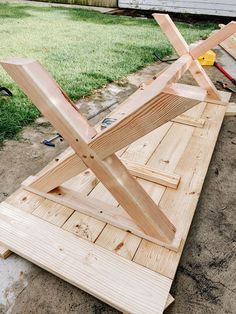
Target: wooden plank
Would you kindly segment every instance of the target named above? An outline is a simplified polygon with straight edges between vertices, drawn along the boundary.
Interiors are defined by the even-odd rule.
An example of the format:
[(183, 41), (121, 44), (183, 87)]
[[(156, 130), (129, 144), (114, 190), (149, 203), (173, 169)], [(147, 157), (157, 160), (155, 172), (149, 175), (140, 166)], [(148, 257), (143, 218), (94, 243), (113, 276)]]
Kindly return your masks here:
[(13, 251), (57, 276), (82, 289), (114, 307), (124, 312), (139, 313), (162, 313), (166, 303), (171, 283), (171, 280), (149, 270), (82, 239), (75, 236), (30, 214), (13, 207), (3, 202), (0, 207), (0, 241), (6, 245)]
[[(236, 36), (235, 34), (231, 36), (226, 39), (222, 42), (220, 44), (221, 47), (235, 59), (236, 59)], [(226, 26), (223, 24), (219, 24), (220, 28), (222, 28)]]
[(44, 197), (34, 194), (33, 196), (32, 193), (20, 188), (8, 197), (6, 200), (7, 203), (12, 205), (27, 212), (33, 212), (45, 199)]
[(170, 192), (173, 190), (167, 188), (161, 200), (160, 204), (164, 210), (166, 209), (173, 220), (177, 222), (178, 230), (182, 230), (183, 238), (183, 243), (178, 252), (172, 253), (164, 248), (161, 248), (144, 240), (141, 244), (135, 256), (134, 261), (158, 272), (170, 278), (174, 278), (177, 267), (190, 226), (200, 193), (211, 157), (223, 119), (226, 107), (220, 106), (216, 106), (212, 104), (207, 104), (206, 110), (204, 112), (203, 118), (207, 117), (205, 126), (202, 129), (196, 128), (190, 141), (175, 170), (180, 174), (182, 179), (178, 189), (175, 193)]
[[(114, 154), (101, 162), (101, 170), (104, 170), (103, 176), (100, 176), (103, 183), (122, 206), (133, 220), (147, 235), (169, 244), (174, 241), (175, 233), (175, 227), (162, 212), (160, 209), (138, 183), (129, 173), (125, 166), (124, 166)], [(99, 179), (99, 171), (96, 172), (93, 166), (93, 170)], [(105, 174), (105, 169), (109, 170)], [(106, 161), (106, 168), (104, 164)]]
[(169, 294), (168, 297), (166, 304), (165, 309), (169, 307), (175, 300), (171, 294)]
[(120, 159), (125, 165), (131, 174), (136, 177), (152, 182), (162, 185), (170, 187), (176, 189), (178, 186), (180, 180), (180, 176), (162, 171), (143, 165), (139, 164), (141, 163), (131, 162), (124, 159)]
[(99, 181), (89, 168), (86, 170), (78, 175), (73, 177), (67, 181), (62, 184), (62, 188), (63, 187), (70, 189), (74, 191), (78, 191), (81, 194), (86, 195), (97, 185)]
[[(188, 98), (193, 99), (199, 100), (199, 102), (203, 102), (202, 101), (214, 103), (219, 105), (223, 105), (227, 106), (229, 102), (224, 101), (224, 92), (220, 91), (217, 90), (218, 93), (220, 97), (220, 101), (219, 99), (213, 99), (209, 97), (206, 89), (202, 87), (184, 84), (176, 83), (174, 83), (167, 86), (164, 91), (170, 94)], [(203, 86), (203, 83), (200, 84)]]
[[(132, 143), (122, 155), (121, 157), (126, 160), (132, 162), (137, 162), (143, 165), (145, 165), (148, 161), (157, 147), (162, 141), (165, 136), (173, 124), (172, 122), (167, 122), (167, 123), (156, 129), (147, 135)], [(193, 108), (193, 109), (197, 107), (198, 106), (194, 107)]]
[[(12, 205), (27, 212), (32, 212), (46, 199), (38, 195), (33, 194), (27, 191), (20, 188), (8, 197), (6, 200), (7, 203)], [(0, 257), (3, 258), (7, 258), (11, 253), (11, 252), (7, 247), (3, 245), (4, 246), (0, 246)]]
[(205, 120), (201, 118), (193, 118), (183, 114), (179, 116), (172, 120), (174, 122), (188, 125), (196, 127), (200, 127), (200, 128), (204, 126)]
[[(190, 53), (194, 59), (197, 59), (198, 56), (194, 58), (194, 52), (196, 47), (190, 50), (187, 44), (177, 28), (170, 18), (168, 14), (153, 14), (154, 18), (159, 24), (162, 30), (165, 34), (175, 49), (179, 56), (185, 55)], [(220, 100), (220, 98), (217, 90), (197, 60), (194, 60), (193, 60), (189, 68), (189, 70), (200, 87), (206, 90), (209, 97), (213, 99)], [(209, 38), (201, 44), (204, 47), (203, 43), (206, 42), (206, 44), (204, 45), (213, 44), (214, 40), (217, 36), (213, 38), (213, 41), (209, 40)], [(207, 51), (212, 48), (211, 46)], [(197, 95), (199, 96), (199, 90)], [(230, 29), (233, 27), (231, 25)], [(199, 56), (202, 54), (200, 52)], [(200, 97), (204, 97), (203, 95)], [(200, 99), (203, 101), (204, 99)], [(198, 50), (201, 51), (201, 49)]]
[(166, 14), (154, 13), (153, 16), (154, 18), (161, 28), (176, 51), (179, 56), (190, 53), (189, 52), (189, 47), (185, 40), (172, 20), (168, 14)]
[(65, 222), (72, 214), (74, 211), (73, 209), (66, 207), (46, 199), (46, 200), (41, 203), (33, 212), (33, 215), (37, 216), (45, 220), (58, 226), (62, 226)]
[(190, 50), (190, 53), (194, 59), (196, 59), (200, 56), (202, 55), (209, 50), (213, 48), (217, 45), (219, 44), (232, 35), (236, 32), (236, 22), (232, 21), (231, 22), (221, 29), (215, 32), (208, 38)]
[(94, 242), (97, 238), (103, 229), (106, 225), (106, 223), (88, 216), (80, 213), (78, 212), (74, 212), (74, 214), (67, 220), (63, 226), (63, 229), (69, 231), (73, 233), (81, 238)]
[[(123, 230), (117, 228), (111, 225), (107, 224), (96, 242), (99, 246), (103, 247), (127, 259), (132, 260), (133, 257), (141, 241), (141, 238), (134, 235)], [(115, 237), (113, 236), (115, 233)]]
[[(186, 133), (187, 127), (179, 125), (174, 125), (174, 123), (169, 122), (164, 129), (164, 125), (158, 138), (155, 136), (154, 132), (158, 135), (158, 130), (156, 130), (152, 133), (153, 136), (151, 141), (148, 141), (148, 136), (132, 144), (121, 157), (127, 160), (134, 160), (144, 164), (148, 162), (148, 165), (157, 167), (165, 172), (168, 168), (170, 172), (175, 168), (191, 136)], [(138, 180), (155, 201), (158, 203), (166, 188), (159, 186), (154, 186), (149, 182), (142, 180)], [(103, 189), (100, 183), (93, 191), (92, 196), (103, 200), (111, 204), (116, 206), (118, 205), (112, 196)], [(206, 103), (201, 103), (188, 112), (189, 116), (200, 117), (205, 107)], [(109, 234), (110, 243), (113, 244), (113, 241), (116, 237), (116, 233), (113, 228), (114, 233), (113, 236)], [(150, 143), (154, 143), (156, 138), (156, 143), (157, 149)], [(104, 229), (100, 236), (101, 237), (106, 230)], [(117, 229), (117, 233), (120, 233), (119, 229)], [(193, 128), (189, 128), (193, 131)], [(148, 149), (150, 145), (151, 149)]]
[(225, 116), (236, 116), (236, 103), (229, 103), (226, 109)]
[[(144, 165), (152, 155), (156, 148), (161, 142), (168, 131), (173, 124), (173, 123), (169, 122), (164, 125), (148, 134), (130, 145), (127, 149), (121, 156), (123, 158), (130, 161), (138, 162)], [(101, 182), (92, 191), (89, 196), (103, 201), (111, 205), (116, 207), (119, 205), (118, 203), (111, 194), (104, 186)], [(109, 249), (115, 250), (116, 239), (120, 238), (120, 234), (125, 234), (118, 228), (113, 228), (111, 233), (109, 228)], [(102, 232), (98, 239), (100, 246), (102, 242), (99, 238), (102, 237), (102, 239), (106, 239), (106, 234), (108, 229), (105, 228)], [(130, 233), (124, 233), (127, 234), (126, 241), (124, 244), (124, 246), (128, 245), (127, 238)], [(116, 212), (120, 212), (123, 208), (119, 207)], [(116, 253), (119, 254), (119, 250), (117, 250)], [(104, 237), (102, 236), (104, 232)], [(117, 236), (116, 231), (118, 234)]]
[[(81, 214), (76, 211), (65, 223), (63, 226), (64, 229), (74, 233), (80, 237), (84, 238), (90, 241), (95, 241), (97, 237), (103, 229), (105, 224), (100, 221), (87, 216)], [(6, 200), (11, 204), (16, 206), (29, 212), (31, 212), (40, 205), (40, 203), (45, 199), (41, 197), (24, 190), (19, 190), (13, 194)], [(117, 253), (122, 252), (124, 257), (131, 260), (133, 256), (127, 254), (125, 256), (124, 252), (128, 250), (124, 247), (126, 247), (126, 243), (129, 247), (129, 242), (127, 236), (124, 242), (123, 248), (117, 249)], [(0, 258), (6, 258), (12, 253), (6, 246), (0, 245)], [(78, 182), (81, 183), (82, 181), (82, 192), (86, 190), (88, 191), (89, 187), (92, 188), (86, 174), (86, 178), (85, 183), (83, 179), (77, 177)], [(173, 301), (173, 297), (169, 294), (165, 308), (169, 306)], [(138, 238), (129, 233), (130, 239), (133, 237)], [(134, 240), (133, 242), (133, 252), (134, 250)], [(87, 182), (88, 187), (84, 186)], [(131, 250), (127, 251), (131, 253)], [(50, 222), (54, 223), (53, 221)]]
[[(91, 9), (87, 7), (87, 6), (98, 7), (104, 7), (109, 9), (110, 8), (110, 10), (105, 11), (101, 10), (101, 12), (106, 13), (107, 13), (114, 10), (114, 9), (112, 10), (111, 8), (117, 8), (118, 3), (117, 0), (69, 0), (65, 3), (68, 4), (72, 4), (71, 7), (71, 8), (75, 8), (74, 4), (75, 5), (80, 5), (82, 6), (81, 9)], [(57, 3), (60, 3), (65, 4), (64, 0), (57, 0), (56, 4)], [(94, 8), (90, 8), (92, 9)]]
[(0, 258), (5, 259), (9, 256), (10, 256), (12, 252), (5, 246), (4, 245), (0, 245)]
[(189, 98), (193, 98), (200, 101), (205, 101), (207, 97), (207, 93), (206, 89), (202, 88), (198, 86), (194, 86), (185, 84), (176, 83), (172, 83), (165, 88), (165, 93), (168, 93), (173, 95), (177, 95), (181, 97), (184, 95), (186, 95), (183, 97)]
[[(171, 169), (169, 171), (173, 171), (178, 163), (182, 155), (185, 150), (191, 136), (186, 130), (188, 129), (193, 133), (194, 128), (174, 124), (169, 122), (169, 128), (167, 133), (163, 137), (155, 151), (150, 154), (146, 160), (149, 165), (157, 167), (163, 170)], [(164, 187), (158, 186), (153, 187), (153, 185), (149, 183), (142, 180), (138, 180), (141, 181), (143, 186), (155, 200), (158, 203), (166, 189)], [(201, 116), (205, 108), (206, 103), (202, 103), (188, 111), (188, 115), (196, 118)], [(132, 146), (135, 153), (138, 147), (140, 147), (139, 151), (142, 159), (140, 160), (145, 160), (141, 153), (141, 149), (142, 145), (135, 146), (135, 143), (124, 153), (125, 158), (131, 158), (134, 156), (136, 161), (139, 159), (137, 154), (132, 154)], [(113, 235), (109, 234), (111, 244), (113, 239), (116, 235), (115, 231)], [(146, 241), (144, 243), (150, 243), (152, 242)], [(98, 198), (101, 195), (97, 195)], [(119, 232), (119, 230), (116, 231)], [(157, 263), (157, 261), (154, 262)]]
[(198, 61), (199, 60), (193, 60), (191, 66), (190, 71), (196, 81), (201, 88), (205, 88), (207, 91), (208, 96), (210, 99), (217, 100), (221, 100), (220, 95), (216, 88), (204, 70)]
[[(129, 161), (139, 162), (143, 165), (146, 164), (149, 159), (152, 155), (158, 145), (160, 144), (170, 128), (174, 123), (169, 122), (164, 125), (138, 140), (130, 145), (126, 151), (122, 154), (122, 158)], [(122, 254), (122, 256), (131, 257), (131, 246), (133, 253), (138, 247), (139, 243), (130, 232), (126, 232), (115, 227), (110, 228), (109, 224), (102, 232), (95, 243), (98, 244), (109, 249), (117, 254)], [(106, 202), (113, 206), (118, 206), (117, 202), (112, 196), (104, 187), (100, 182), (95, 188), (90, 195), (90, 197), (95, 197)], [(118, 212), (123, 209), (119, 206), (116, 211)], [(120, 244), (120, 243), (123, 243), (122, 248)], [(133, 247), (135, 243), (136, 247)]]
[[(75, 212), (64, 225), (63, 228), (78, 235), (79, 236), (92, 241), (97, 238), (96, 244), (97, 244), (131, 261), (142, 239), (130, 233), (110, 225), (102, 226), (101, 230), (98, 229), (99, 224), (102, 222), (79, 213)], [(136, 160), (139, 161), (149, 157), (160, 142), (172, 124), (173, 123), (168, 123), (155, 130), (134, 143), (130, 146), (135, 146), (135, 150), (131, 149), (124, 150), (119, 154), (131, 158), (132, 154), (132, 160)], [(100, 182), (92, 192), (96, 191), (96, 193), (90, 193), (94, 196), (99, 196), (97, 192), (100, 191), (100, 199), (113, 206), (118, 204), (116, 200), (112, 196), (103, 186)], [(174, 301), (174, 299), (169, 293), (165, 308), (165, 309), (171, 305)], [(82, 185), (82, 191), (88, 191), (86, 186)], [(87, 179), (88, 188), (92, 188)], [(98, 233), (102, 232), (101, 238), (100, 236), (98, 239)], [(77, 225), (87, 226), (80, 228)], [(72, 188), (74, 186), (70, 185), (68, 187)], [(115, 233), (115, 239), (113, 236)], [(76, 180), (74, 182), (76, 185)]]

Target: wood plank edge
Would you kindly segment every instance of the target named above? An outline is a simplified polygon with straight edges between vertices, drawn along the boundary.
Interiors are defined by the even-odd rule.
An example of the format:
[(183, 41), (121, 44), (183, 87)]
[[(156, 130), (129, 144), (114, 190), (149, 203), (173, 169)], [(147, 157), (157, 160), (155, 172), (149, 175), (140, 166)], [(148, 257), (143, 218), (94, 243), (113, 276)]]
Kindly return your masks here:
[(226, 110), (225, 115), (225, 116), (229, 117), (236, 116), (236, 103), (229, 103)]
[(173, 173), (169, 173), (164, 171), (159, 171), (159, 170), (152, 167), (127, 160), (124, 158), (120, 158), (120, 160), (124, 163), (131, 174), (136, 177), (168, 187), (175, 189), (177, 189), (178, 186), (181, 178), (179, 175)]
[(187, 116), (179, 115), (181, 116), (179, 116), (174, 119), (172, 119), (173, 122), (182, 124), (192, 126), (201, 128), (203, 127), (205, 123), (205, 119), (199, 118), (197, 119), (196, 117), (195, 119), (191, 117)]
[(0, 245), (0, 258), (5, 259), (10, 256), (12, 252), (6, 247), (4, 245)]
[(175, 300), (173, 296), (169, 293), (168, 296), (165, 307), (165, 311), (172, 303), (173, 305), (173, 303)]

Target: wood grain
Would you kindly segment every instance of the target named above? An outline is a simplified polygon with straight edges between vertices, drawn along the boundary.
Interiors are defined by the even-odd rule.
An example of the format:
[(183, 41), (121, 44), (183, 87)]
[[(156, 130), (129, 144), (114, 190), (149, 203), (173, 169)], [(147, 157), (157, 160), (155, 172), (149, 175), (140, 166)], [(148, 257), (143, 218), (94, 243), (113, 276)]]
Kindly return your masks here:
[(229, 103), (226, 109), (225, 116), (236, 116), (236, 103)]
[[(180, 180), (180, 176), (177, 175), (172, 173), (168, 173), (145, 165), (142, 165), (139, 163), (127, 161), (123, 158), (121, 158), (121, 161), (124, 162), (124, 163), (128, 170), (133, 176), (149, 181), (162, 185), (170, 187), (176, 189), (178, 186)], [(183, 119), (184, 118), (180, 119), (180, 123), (184, 123)]]
[[(224, 40), (224, 41), (220, 43), (220, 46), (236, 60), (236, 34), (235, 34), (231, 36)], [(222, 28), (226, 26), (223, 24), (219, 24), (220, 28)]]
[(216, 106), (212, 104), (207, 104), (206, 110), (204, 112), (203, 118), (208, 117), (203, 128), (196, 128), (191, 139), (178, 164), (175, 170), (177, 172), (184, 178), (180, 183), (178, 190), (174, 193), (171, 192), (172, 189), (167, 188), (161, 199), (160, 205), (164, 211), (168, 210), (170, 217), (176, 221), (178, 230), (181, 230), (183, 237), (183, 243), (178, 252), (172, 253), (164, 248), (161, 248), (147, 241), (142, 241), (138, 250), (135, 256), (134, 261), (154, 270), (170, 278), (174, 278), (178, 263), (183, 250), (183, 246), (186, 239), (204, 180), (221, 125), (226, 108), (222, 106)]
[[(188, 101), (179, 97), (172, 96), (161, 93), (167, 84), (177, 81), (189, 67), (191, 63), (191, 57), (188, 55), (182, 55), (175, 63), (170, 66), (162, 73), (149, 85), (142, 88), (134, 94), (113, 112), (112, 116), (116, 121), (108, 128), (100, 132), (98, 136), (95, 135), (95, 130), (88, 125), (85, 120), (74, 107), (74, 106), (68, 98), (58, 87), (55, 82), (42, 67), (40, 64), (33, 60), (21, 59), (12, 59), (0, 62), (5, 70), (13, 77), (23, 90), (38, 107), (45, 116), (47, 116), (54, 126), (64, 137), (70, 144), (80, 157), (80, 172), (92, 164), (87, 156), (94, 155), (93, 149), (99, 158), (104, 159), (111, 155), (115, 152), (127, 145), (190, 108), (198, 103), (196, 100)], [(54, 177), (60, 177), (64, 181), (68, 180), (69, 176), (65, 166), (68, 165), (67, 158), (63, 164), (57, 162), (60, 167), (60, 175), (55, 174), (55, 168), (49, 173), (50, 181), (46, 172), (42, 178), (38, 178), (31, 186), (49, 192), (48, 182), (55, 182)], [(68, 164), (73, 166), (73, 160)], [(56, 187), (51, 185), (51, 189)]]
[(235, 33), (236, 33), (236, 22), (233, 21), (231, 22), (221, 29), (215, 32), (208, 38), (199, 44), (195, 47), (190, 50), (190, 53), (194, 59), (196, 59), (201, 55), (202, 55), (209, 50), (213, 48)]
[[(200, 55), (205, 53), (205, 52), (213, 47), (216, 40), (222, 38), (232, 31), (236, 27), (232, 23), (231, 26), (228, 26), (226, 31), (221, 33), (216, 36), (214, 35), (209, 38), (196, 46), (192, 49), (189, 49), (189, 47), (177, 28), (173, 22), (170, 18), (168, 14), (153, 14), (154, 18), (159, 24), (163, 32), (164, 32), (168, 39), (175, 49), (179, 56), (190, 54), (193, 59), (197, 59)], [(192, 60), (189, 70), (199, 86), (206, 90), (209, 97), (216, 100), (220, 100), (220, 97), (214, 85), (209, 78), (197, 60)]]
[[(96, 139), (96, 129), (89, 126), (87, 122), (80, 114), (73, 103), (69, 99), (60, 89), (56, 83), (46, 70), (37, 61), (29, 59), (12, 59), (0, 62), (6, 71), (7, 71), (39, 109), (49, 120), (73, 149), (80, 159), (82, 163), (92, 170), (93, 172), (104, 184), (135, 222), (147, 235), (155, 238), (161, 241), (169, 243), (174, 239), (175, 233), (175, 227), (162, 212), (149, 196), (131, 175), (113, 152), (118, 150), (124, 147), (136, 138), (142, 136), (136, 131), (142, 129), (145, 135), (153, 129), (149, 126), (154, 124), (149, 120), (150, 124), (144, 123), (150, 115), (150, 111), (154, 114), (151, 115), (159, 118), (160, 125), (187, 109), (191, 108), (197, 101), (189, 102), (184, 105), (181, 98), (176, 103), (164, 106), (158, 102), (154, 107), (149, 103), (164, 87), (166, 82), (171, 82), (181, 76), (183, 72), (187, 70), (190, 58), (183, 55), (175, 64), (171, 66), (152, 84), (148, 86), (146, 92), (141, 95), (135, 103), (125, 109), (117, 123), (101, 132)], [(93, 146), (89, 141), (92, 137), (98, 148), (96, 151)], [(120, 143), (120, 147), (114, 146), (114, 143)], [(31, 186), (40, 190), (38, 186), (31, 184)], [(120, 113), (121, 105), (115, 114)], [(100, 155), (96, 152), (100, 149)], [(162, 75), (164, 77), (159, 82)], [(157, 92), (154, 88), (158, 88)], [(158, 113), (157, 116), (153, 113)], [(125, 138), (128, 139), (126, 143)], [(118, 134), (115, 133), (119, 130)]]
[(79, 238), (74, 235), (44, 221), (34, 216), (5, 203), (1, 203), (0, 208), (0, 241), (4, 243), (13, 251), (66, 281), (86, 291), (105, 302), (124, 312), (137, 313), (162, 313), (166, 303), (171, 283), (171, 280), (123, 258), (89, 242)]
[[(168, 248), (177, 251), (180, 244), (180, 237), (174, 237), (172, 241), (167, 243), (166, 242), (146, 234), (127, 213), (122, 207), (117, 208), (117, 200), (114, 205), (112, 204), (107, 204), (107, 202), (101, 201), (101, 197), (97, 198), (90, 197), (86, 197), (78, 193), (68, 189), (60, 187), (48, 193), (41, 192), (29, 187), (25, 187), (28, 191), (41, 196), (47, 199), (32, 213), (35, 215), (58, 226), (62, 226), (65, 221), (69, 219), (71, 227), (72, 221), (74, 221), (74, 226), (78, 224), (78, 218), (80, 217), (84, 222), (78, 225), (89, 225), (86, 219), (86, 215), (90, 216), (89, 222), (93, 222), (97, 221), (97, 226), (103, 229), (105, 225), (104, 223), (108, 223), (121, 229), (126, 231), (157, 244)], [(75, 228), (78, 235), (78, 231), (75, 227), (72, 231), (73, 233)], [(111, 193), (107, 194), (112, 197)], [(73, 213), (74, 209), (77, 213)], [(102, 192), (104, 193), (104, 187)], [(67, 230), (68, 226), (66, 226)]]

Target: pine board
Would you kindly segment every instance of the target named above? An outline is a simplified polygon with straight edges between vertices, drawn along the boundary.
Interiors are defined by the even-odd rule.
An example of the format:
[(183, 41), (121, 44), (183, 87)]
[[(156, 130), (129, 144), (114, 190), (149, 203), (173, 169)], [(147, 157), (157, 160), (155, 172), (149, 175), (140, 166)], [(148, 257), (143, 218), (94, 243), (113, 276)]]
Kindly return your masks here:
[[(1, 223), (0, 234), (1, 241), (7, 244), (7, 246), (18, 254), (67, 281), (88, 292), (98, 298), (122, 311), (137, 313), (161, 313), (166, 303), (171, 283), (171, 280), (157, 273), (151, 271), (144, 267), (138, 265), (116, 255), (88, 241), (86, 241), (49, 223), (42, 220), (31, 214), (18, 209), (3, 202), (0, 206), (0, 219)], [(17, 237), (18, 241), (14, 241)]]
[[(135, 142), (118, 154), (123, 158), (156, 168), (165, 171), (174, 172), (182, 177), (177, 191), (141, 179), (137, 179), (149, 194), (161, 207), (168, 217), (177, 227), (177, 231), (183, 240), (178, 252), (166, 249), (125, 231), (60, 205), (29, 192), (20, 189), (12, 195), (1, 205), (0, 218), (0, 241), (2, 245), (21, 255), (76, 286), (81, 288), (120, 310), (125, 312), (136, 313), (162, 313), (165, 306), (171, 299), (168, 295), (184, 246), (204, 180), (225, 113), (226, 106), (207, 103), (201, 103), (186, 113), (193, 118), (202, 118), (206, 121), (202, 128), (171, 122), (166, 124)], [(102, 184), (98, 182), (89, 170), (68, 181), (65, 186), (81, 192), (82, 194), (97, 198), (119, 208), (119, 204), (105, 188)], [(91, 268), (86, 268), (83, 261), (92, 259)], [(101, 286), (104, 279), (104, 272), (109, 288)], [(1, 247), (2, 255), (6, 255), (9, 251)], [(127, 278), (126, 285), (120, 278)], [(59, 247), (67, 248), (60, 252)], [(229, 93), (224, 96), (229, 98)], [(49, 237), (50, 241), (44, 241)], [(44, 238), (43, 234), (49, 235)]]
[[(235, 34), (231, 36), (227, 38), (227, 39), (220, 43), (220, 46), (226, 51), (236, 60), (236, 34)], [(219, 24), (220, 28), (222, 28), (226, 25), (223, 24)]]

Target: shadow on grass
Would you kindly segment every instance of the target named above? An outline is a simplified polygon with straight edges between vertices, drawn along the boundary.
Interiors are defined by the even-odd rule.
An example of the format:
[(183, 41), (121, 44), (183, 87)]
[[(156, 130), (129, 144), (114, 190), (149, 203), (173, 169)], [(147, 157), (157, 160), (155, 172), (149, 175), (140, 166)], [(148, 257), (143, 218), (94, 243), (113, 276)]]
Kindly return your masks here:
[(0, 20), (5, 19), (10, 19), (8, 18), (15, 19), (30, 17), (31, 15), (28, 11), (27, 13), (27, 9), (32, 8), (32, 7), (25, 6), (19, 5), (1, 4), (0, 5)]
[[(151, 27), (155, 26), (159, 27), (154, 19), (150, 18), (148, 19), (134, 18), (127, 16), (118, 16), (106, 14), (101, 13), (96, 11), (83, 9), (65, 9), (57, 8), (55, 9), (63, 10), (72, 20), (77, 21), (84, 21), (89, 23), (98, 24), (111, 25), (118, 24), (116, 25), (137, 26), (144, 26)], [(210, 28), (215, 28), (216, 26), (215, 22), (201, 23), (196, 23), (192, 24), (187, 22), (177, 22), (179, 29), (186, 30), (192, 27), (199, 30), (206, 30)]]
[(141, 19), (133, 18), (125, 16), (116, 16), (105, 14), (103, 14), (99, 12), (91, 10), (79, 9), (69, 9), (65, 10), (65, 12), (72, 20), (77, 21), (84, 21), (88, 23), (99, 24), (108, 25), (112, 25), (119, 24), (117, 25), (136, 26), (152, 26), (156, 24), (155, 20), (149, 19)]
[[(154, 19), (148, 19), (134, 18), (126, 16), (117, 16), (106, 14), (101, 13), (90, 9), (78, 9), (58, 7), (43, 7), (27, 5), (15, 4), (7, 4), (2, 3), (0, 6), (0, 19), (5, 18), (23, 18), (32, 16), (29, 12), (29, 10), (37, 12), (44, 12), (57, 11), (58, 13), (65, 14), (69, 18), (74, 21), (83, 21), (94, 24), (111, 25), (139, 26), (148, 27), (158, 26)], [(216, 24), (210, 22), (208, 23), (196, 23), (192, 24), (188, 23), (178, 22), (178, 27), (183, 30), (189, 29), (189, 27), (193, 27), (199, 31), (207, 29), (211, 27), (215, 28)]]
[(63, 89), (65, 89), (69, 97), (74, 101), (78, 101), (78, 99), (82, 96), (86, 96), (90, 95), (92, 91), (102, 87), (103, 86), (107, 84), (112, 82), (114, 79), (113, 77), (108, 75), (104, 75), (98, 72), (79, 72), (76, 78), (72, 83), (71, 81), (69, 86), (62, 86)]
[[(112, 51), (118, 55), (122, 53), (123, 55), (123, 62), (130, 63), (128, 64), (132, 63), (132, 60), (138, 59), (142, 64), (140, 68), (143, 68), (143, 64), (148, 64), (153, 62), (158, 61), (157, 56), (160, 58), (163, 58), (173, 53), (173, 50), (171, 46), (167, 41), (163, 41), (162, 43), (158, 43), (157, 47), (153, 46), (149, 46), (139, 45), (138, 41), (136, 45), (132, 44), (130, 44), (116, 43)], [(119, 66), (118, 62), (115, 66)], [(138, 71), (139, 68), (134, 69)]]

